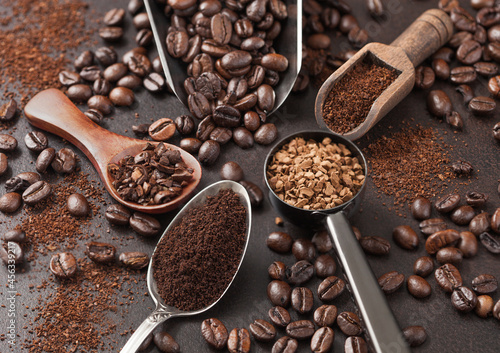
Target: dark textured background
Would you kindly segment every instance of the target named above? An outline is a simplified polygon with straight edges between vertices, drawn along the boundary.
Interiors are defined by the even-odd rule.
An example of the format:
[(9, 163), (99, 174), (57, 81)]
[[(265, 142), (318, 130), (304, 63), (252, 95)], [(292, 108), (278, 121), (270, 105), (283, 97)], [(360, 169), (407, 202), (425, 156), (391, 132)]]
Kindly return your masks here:
[[(275, 213), (266, 198), (261, 208), (255, 210), (250, 244), (241, 270), (228, 293), (213, 309), (197, 317), (173, 319), (162, 326), (179, 342), (182, 352), (211, 351), (200, 335), (200, 324), (203, 319), (216, 317), (223, 321), (229, 330), (235, 327), (247, 327), (256, 318), (267, 319), (267, 311), (271, 306), (266, 296), (267, 268), (272, 261), (279, 260), (291, 265), (294, 261), (293, 255), (281, 256), (273, 253), (264, 245), (267, 234), (275, 230), (286, 230), (295, 238), (312, 236), (312, 231), (297, 228), (287, 224), (281, 229), (274, 224)], [(434, 87), (443, 87), (449, 94), (456, 108), (463, 116), (465, 123), (464, 132), (455, 133), (445, 124), (430, 116), (425, 107), (425, 92), (413, 92), (359, 142), (361, 146), (399, 129), (402, 119), (413, 125), (417, 123), (435, 128), (446, 143), (452, 146), (451, 160), (465, 159), (474, 165), (475, 171), (469, 186), (461, 185), (462, 179), (455, 179), (448, 187), (450, 191), (457, 188), (462, 196), (469, 188), (490, 194), (486, 209), (490, 213), (500, 205), (497, 187), (500, 173), (499, 160), (500, 145), (492, 138), (491, 128), (498, 119), (498, 109), (492, 117), (478, 118), (468, 113), (451, 84), (439, 82)], [(422, 300), (414, 299), (404, 287), (387, 298), (401, 326), (420, 325), (425, 326), (429, 337), (423, 346), (416, 348), (414, 352), (500, 352), (499, 328), (500, 321), (490, 318), (484, 321), (473, 313), (460, 314), (451, 305), (449, 295), (440, 290), (432, 276), (428, 278), (433, 290), (431, 296)], [(361, 212), (351, 220), (365, 235), (376, 235), (388, 238), (393, 246), (389, 257), (368, 257), (376, 276), (395, 269), (409, 277), (415, 259), (426, 254), (422, 244), (416, 252), (404, 251), (396, 246), (391, 239), (392, 229), (397, 225), (408, 224), (416, 229), (419, 224), (410, 217), (402, 218), (381, 203), (390, 205), (394, 199), (377, 193), (370, 179)], [(136, 103), (130, 108), (118, 108), (111, 119), (105, 119), (104, 127), (118, 133), (132, 136), (131, 125), (165, 117), (173, 118), (188, 111), (172, 95), (153, 95), (141, 90), (136, 97)], [(379, 23), (369, 17), (363, 0), (351, 0), (354, 11), (362, 26), (369, 29), (372, 40), (388, 44), (425, 9), (436, 6), (437, 1), (419, 1), (397, 0), (383, 1), (393, 10), (387, 20)], [(263, 160), (270, 147), (257, 146), (245, 152), (231, 143), (225, 147), (216, 164), (205, 168), (199, 190), (217, 180), (220, 165), (233, 159), (243, 167), (247, 179), (265, 188), (263, 177)], [(313, 111), (316, 90), (311, 87), (307, 92), (294, 95), (270, 120), (276, 123), (281, 137), (300, 130), (316, 128)], [(40, 284), (42, 280), (50, 277), (46, 269), (49, 257), (41, 257), (37, 266), (18, 274), (18, 330), (20, 342), (30, 338), (30, 333), (22, 327), (28, 324), (35, 314), (29, 308), (36, 304), (35, 293), (28, 291), (28, 283)], [(110, 227), (103, 217), (104, 207), (83, 230), (86, 234), (97, 233), (102, 240), (116, 243), (116, 237), (121, 238), (119, 251), (136, 250), (151, 253), (156, 243), (152, 240), (145, 240), (127, 228)], [(136, 298), (135, 304), (122, 311), (124, 318), (117, 317), (118, 329), (113, 336), (115, 351), (125, 343), (130, 335), (120, 335), (124, 330), (136, 328), (153, 308), (150, 297)], [(481, 245), (477, 256), (463, 261), (460, 268), (466, 286), (476, 275), (489, 272), (500, 279), (500, 256), (489, 253)], [(13, 133), (20, 143), (18, 151), (9, 157), (10, 171), (0, 178), (0, 184), (21, 171), (34, 170), (34, 158), (26, 149), (23, 143), (24, 135), (32, 129), (24, 118), (20, 118)], [(126, 6), (127, 1), (104, 1), (90, 0), (90, 9), (98, 18), (113, 7)], [(126, 38), (116, 47), (120, 55), (134, 46), (135, 31), (127, 14)], [(23, 215), (20, 211), (11, 217), (1, 216), (0, 232), (4, 232), (19, 223)], [(355, 309), (347, 292), (334, 302), (341, 311)], [(95, 179), (97, 175), (87, 159), (78, 151), (81, 169)], [(335, 352), (342, 352), (345, 336), (336, 327)], [(270, 352), (272, 344), (263, 344), (252, 341), (252, 352)], [(485, 79), (474, 84), (475, 93), (487, 95)], [(60, 138), (50, 135), (50, 145), (58, 149), (65, 145)], [(4, 297), (6, 271), (1, 269), (0, 296)], [(139, 294), (146, 291), (146, 282), (141, 280), (136, 289)], [(165, 227), (173, 216), (171, 213), (160, 217)], [(74, 251), (78, 257), (83, 257), (84, 243)], [(307, 285), (315, 291), (319, 282), (316, 278)], [(301, 343), (300, 352), (309, 351), (308, 344)], [(5, 352), (9, 349), (0, 340), (0, 351)], [(334, 40), (335, 52), (339, 49), (340, 41)], [(492, 295), (496, 301), (500, 298), (497, 292)], [(467, 8), (469, 1), (460, 1)], [(299, 316), (291, 310), (293, 319)], [(284, 334), (283, 330), (279, 330), (278, 338)], [(134, 113), (139, 113), (139, 118), (134, 118)], [(49, 179), (56, 179), (54, 175), (49, 175)], [(313, 318), (311, 313), (304, 318)]]

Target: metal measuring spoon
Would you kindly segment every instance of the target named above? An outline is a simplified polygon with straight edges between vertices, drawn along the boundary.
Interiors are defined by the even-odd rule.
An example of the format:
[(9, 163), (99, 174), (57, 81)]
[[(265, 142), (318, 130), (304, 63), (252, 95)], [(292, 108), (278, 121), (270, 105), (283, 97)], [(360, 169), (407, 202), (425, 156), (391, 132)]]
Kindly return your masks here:
[[(288, 11), (288, 18), (283, 23), (281, 34), (276, 39), (273, 45), (277, 53), (284, 55), (288, 60), (289, 65), (287, 70), (280, 77), (280, 81), (275, 88), (275, 106), (271, 111), (266, 113), (270, 115), (281, 106), (288, 96), (292, 89), (301, 67), (302, 59), (302, 0), (290, 0), (286, 2)], [(186, 106), (188, 96), (184, 88), (184, 82), (187, 77), (187, 64), (180, 59), (172, 58), (168, 53), (166, 45), (166, 39), (170, 22), (165, 16), (162, 10), (154, 0), (144, 0), (145, 5), (153, 32), (159, 57), (165, 74), (167, 83), (180, 101)]]
[[(167, 320), (174, 317), (190, 316), (199, 314), (211, 308), (224, 296), (237, 274), (241, 266), (247, 249), (250, 233), (252, 217), (250, 199), (245, 188), (238, 183), (231, 181), (220, 181), (210, 185), (201, 191), (190, 200), (179, 212), (166, 229), (158, 242), (167, 234), (172, 227), (178, 224), (185, 213), (194, 207), (204, 204), (208, 196), (214, 196), (222, 189), (231, 189), (240, 196), (240, 200), (247, 211), (246, 224), (246, 239), (245, 244), (238, 267), (226, 289), (216, 301), (205, 307), (199, 310), (187, 311), (180, 310), (174, 307), (166, 305), (158, 293), (157, 287), (153, 276), (152, 259), (148, 265), (147, 281), (149, 293), (156, 305), (155, 309), (137, 329), (120, 352), (123, 353), (135, 353), (144, 340), (158, 325)], [(156, 247), (151, 258), (153, 258)]]
[(347, 202), (336, 207), (324, 210), (308, 210), (290, 205), (279, 198), (271, 188), (266, 176), (266, 184), (269, 190), (269, 198), (272, 205), (282, 216), (298, 226), (310, 229), (326, 228), (332, 240), (338, 259), (341, 263), (348, 283), (348, 287), (355, 300), (367, 333), (368, 342), (376, 353), (385, 353), (392, 351), (402, 353), (409, 353), (410, 351), (393, 314), (359, 243), (355, 236), (348, 220), (359, 208), (366, 188), (367, 172), (367, 163), (361, 151), (354, 143), (339, 135), (323, 131), (303, 131), (286, 137), (276, 144), (266, 157), (263, 175), (267, 175), (267, 168), (274, 154), (284, 145), (296, 137), (302, 137), (306, 140), (311, 139), (319, 142), (328, 137), (335, 143), (344, 144), (352, 153), (352, 157), (356, 157), (365, 170), (365, 180), (361, 188), (355, 196)]

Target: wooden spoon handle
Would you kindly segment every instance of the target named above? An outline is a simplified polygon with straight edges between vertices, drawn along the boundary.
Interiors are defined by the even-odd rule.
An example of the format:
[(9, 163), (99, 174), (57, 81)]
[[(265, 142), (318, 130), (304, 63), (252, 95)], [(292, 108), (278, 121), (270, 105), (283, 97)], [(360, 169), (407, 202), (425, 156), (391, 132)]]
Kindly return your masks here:
[(444, 11), (437, 9), (431, 9), (426, 11), (413, 22), (391, 45), (399, 47), (403, 49), (412, 63), (416, 67), (443, 45), (446, 44), (453, 34), (453, 24), (450, 18)]

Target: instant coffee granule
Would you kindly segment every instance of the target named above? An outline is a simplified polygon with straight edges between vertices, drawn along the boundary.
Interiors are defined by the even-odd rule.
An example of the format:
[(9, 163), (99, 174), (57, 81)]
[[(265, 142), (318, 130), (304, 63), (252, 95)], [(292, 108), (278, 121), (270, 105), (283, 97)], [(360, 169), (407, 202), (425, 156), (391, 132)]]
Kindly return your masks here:
[(296, 137), (275, 153), (267, 168), (266, 176), (272, 189), (280, 199), (295, 207), (314, 210), (329, 209), (340, 205), (350, 200), (357, 194), (364, 182), (365, 176), (364, 170), (356, 157), (352, 157), (352, 153), (345, 145), (333, 143), (330, 138), (325, 138), (320, 142), (313, 140), (306, 140), (300, 137)]
[(356, 65), (348, 72), (333, 86), (322, 107), (325, 124), (333, 131), (342, 134), (349, 132), (360, 125), (364, 121), (376, 99), (380, 96), (382, 92), (394, 82), (399, 75), (396, 70), (365, 60)]
[(159, 243), (152, 259), (153, 276), (157, 284), (158, 292), (166, 304), (182, 310), (198, 310), (214, 302), (220, 297), (231, 281), (238, 267), (245, 244), (247, 211), (241, 202), (239, 195), (230, 189), (224, 189), (214, 196), (209, 196), (205, 203), (190, 210), (184, 215), (178, 224), (172, 227)]

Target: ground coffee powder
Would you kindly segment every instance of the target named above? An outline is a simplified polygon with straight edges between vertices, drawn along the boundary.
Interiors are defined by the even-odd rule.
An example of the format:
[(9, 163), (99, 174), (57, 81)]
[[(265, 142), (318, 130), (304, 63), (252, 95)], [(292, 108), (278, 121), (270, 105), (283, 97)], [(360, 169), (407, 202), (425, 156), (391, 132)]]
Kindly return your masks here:
[(153, 256), (153, 276), (157, 284), (159, 294), (167, 304), (182, 310), (195, 310), (200, 309), (216, 301), (226, 288), (232, 279), (240, 261), (245, 244), (246, 222), (246, 210), (236, 193), (228, 188), (220, 191), (216, 196), (208, 197), (205, 203), (188, 211), (178, 224), (171, 228), (167, 234), (161, 239)]
[(358, 126), (364, 121), (370, 110), (374, 102), (387, 87), (398, 77), (398, 73), (394, 70), (365, 60), (359, 63), (340, 79), (333, 87), (323, 105), (323, 112), (324, 120), (328, 127), (333, 131), (342, 134), (349, 132)]

